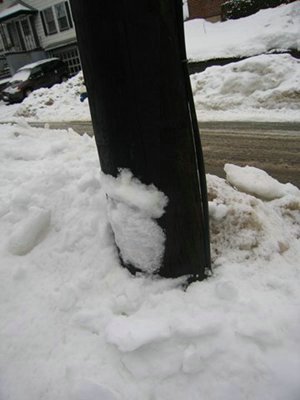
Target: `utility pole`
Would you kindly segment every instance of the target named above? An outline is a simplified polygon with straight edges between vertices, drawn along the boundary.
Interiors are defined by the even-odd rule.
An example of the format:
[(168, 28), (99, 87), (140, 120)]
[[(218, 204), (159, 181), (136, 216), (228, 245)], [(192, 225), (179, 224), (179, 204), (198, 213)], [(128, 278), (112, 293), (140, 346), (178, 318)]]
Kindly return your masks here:
[(211, 267), (210, 254), (208, 209), (205, 174), (200, 139), (188, 73), (184, 39), (182, 9), (182, 0), (108, 0), (94, 1), (71, 0), (72, 7), (84, 77), (87, 89), (95, 137), (102, 171), (106, 174), (116, 177), (120, 168), (127, 168), (144, 184), (153, 184), (168, 197), (169, 201), (164, 214), (158, 221), (166, 236), (163, 261), (158, 273), (165, 277), (177, 277), (189, 274), (191, 280), (204, 279)]

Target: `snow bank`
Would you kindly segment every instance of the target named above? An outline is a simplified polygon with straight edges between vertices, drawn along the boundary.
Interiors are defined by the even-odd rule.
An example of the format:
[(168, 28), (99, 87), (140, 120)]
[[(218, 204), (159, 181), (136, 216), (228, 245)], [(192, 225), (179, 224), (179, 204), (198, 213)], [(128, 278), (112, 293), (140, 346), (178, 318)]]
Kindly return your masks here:
[(300, 61), (288, 55), (261, 55), (238, 62), (229, 64), (225, 66), (213, 66), (201, 73), (190, 76), (195, 105), (199, 119), (233, 119), (238, 120), (242, 118), (250, 120), (260, 119), (275, 120), (300, 121)]
[(271, 50), (280, 50), (295, 49), (300, 50), (300, 0), (289, 4), (269, 9), (262, 10), (253, 15), (243, 18), (235, 20), (230, 20), (223, 22), (213, 23), (200, 19), (196, 19), (185, 22), (185, 34), (188, 59), (192, 61), (199, 61), (217, 58), (240, 57), (247, 57), (260, 54), (265, 53)]
[[(214, 274), (208, 281), (192, 283), (184, 292), (181, 279), (171, 280), (130, 275), (119, 263), (107, 214), (106, 183), (101, 175), (94, 140), (86, 136), (80, 137), (73, 132), (31, 128), (24, 123), (0, 126), (0, 360), (0, 400), (96, 400), (183, 400), (214, 400), (251, 399), (294, 400), (299, 397), (300, 341), (299, 337), (300, 267), (300, 197), (285, 191), (281, 198), (265, 201), (240, 191), (221, 178), (207, 175)], [(162, 212), (166, 199), (156, 191), (143, 187), (148, 192), (147, 201), (133, 195), (141, 186), (128, 175), (129, 186), (123, 176), (112, 182), (111, 193), (135, 204), (153, 216)], [(11, 238), (26, 239), (28, 233), (31, 238), (19, 252), (11, 251)], [(259, 172), (248, 176), (248, 187), (252, 189)], [(233, 175), (242, 176), (238, 169)]]
[[(300, 61), (286, 54), (279, 55), (263, 55), (257, 56), (221, 67), (217, 66), (211, 67), (202, 72), (191, 76), (191, 81), (195, 104), (199, 120), (255, 120), (278, 121), (300, 121), (300, 102), (299, 98), (300, 82)], [(33, 93), (20, 105), (0, 106), (0, 115), (2, 120), (10, 120), (21, 116), (27, 120), (40, 121), (90, 120), (91, 116), (87, 99), (82, 104), (78, 98), (83, 76), (79, 74), (67, 82), (49, 89), (41, 89)]]
[[(255, 169), (249, 175), (249, 167), (243, 168), (226, 164), (226, 169), (229, 174), (229, 183), (218, 177), (209, 176), (208, 183), (212, 238), (212, 258), (216, 264), (224, 262), (223, 255), (230, 255), (231, 261), (260, 260), (270, 260), (273, 254), (283, 253), (289, 249), (294, 237), (299, 238), (299, 229), (300, 191), (292, 185), (284, 185), (274, 180), (263, 171)], [(261, 191), (256, 189), (258, 185), (260, 190), (262, 188), (256, 183), (261, 180), (262, 175), (271, 195), (265, 196), (266, 190), (262, 193), (269, 201), (261, 200)], [(258, 190), (259, 197), (244, 193)], [(238, 190), (236, 183), (243, 181), (242, 192)], [(277, 193), (278, 186), (280, 189), (280, 198), (271, 200)], [(234, 181), (234, 188), (230, 185)], [(222, 258), (218, 259), (222, 252)]]
[(80, 100), (80, 95), (83, 84), (83, 75), (81, 71), (77, 75), (67, 81), (49, 88), (42, 88), (35, 91), (21, 103), (13, 115), (17, 117), (24, 117), (31, 120), (52, 121), (88, 120), (91, 120), (88, 98), (82, 103)]

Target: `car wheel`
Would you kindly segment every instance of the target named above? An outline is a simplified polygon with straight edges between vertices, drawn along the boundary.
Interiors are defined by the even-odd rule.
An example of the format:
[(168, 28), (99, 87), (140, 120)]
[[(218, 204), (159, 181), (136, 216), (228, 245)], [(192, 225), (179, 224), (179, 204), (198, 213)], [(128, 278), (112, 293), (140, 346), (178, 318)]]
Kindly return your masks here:
[(67, 76), (62, 76), (61, 78), (61, 82), (66, 82), (68, 80)]

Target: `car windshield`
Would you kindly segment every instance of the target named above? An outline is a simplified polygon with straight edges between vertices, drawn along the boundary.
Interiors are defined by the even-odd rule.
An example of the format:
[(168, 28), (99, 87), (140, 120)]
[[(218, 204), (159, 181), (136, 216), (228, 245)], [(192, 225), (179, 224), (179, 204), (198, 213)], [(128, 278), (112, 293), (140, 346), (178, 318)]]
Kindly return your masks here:
[(25, 81), (29, 78), (31, 71), (30, 69), (23, 69), (18, 71), (12, 76), (10, 82), (15, 82)]

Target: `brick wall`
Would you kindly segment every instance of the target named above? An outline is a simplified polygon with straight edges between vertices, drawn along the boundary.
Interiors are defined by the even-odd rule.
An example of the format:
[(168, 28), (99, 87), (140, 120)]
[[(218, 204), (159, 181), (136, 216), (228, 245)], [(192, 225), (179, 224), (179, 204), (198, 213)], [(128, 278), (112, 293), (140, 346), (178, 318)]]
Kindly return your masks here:
[(189, 12), (189, 17), (190, 19), (195, 18), (210, 18), (214, 17), (222, 15), (221, 14), (221, 4), (225, 2), (225, 0), (188, 0)]

